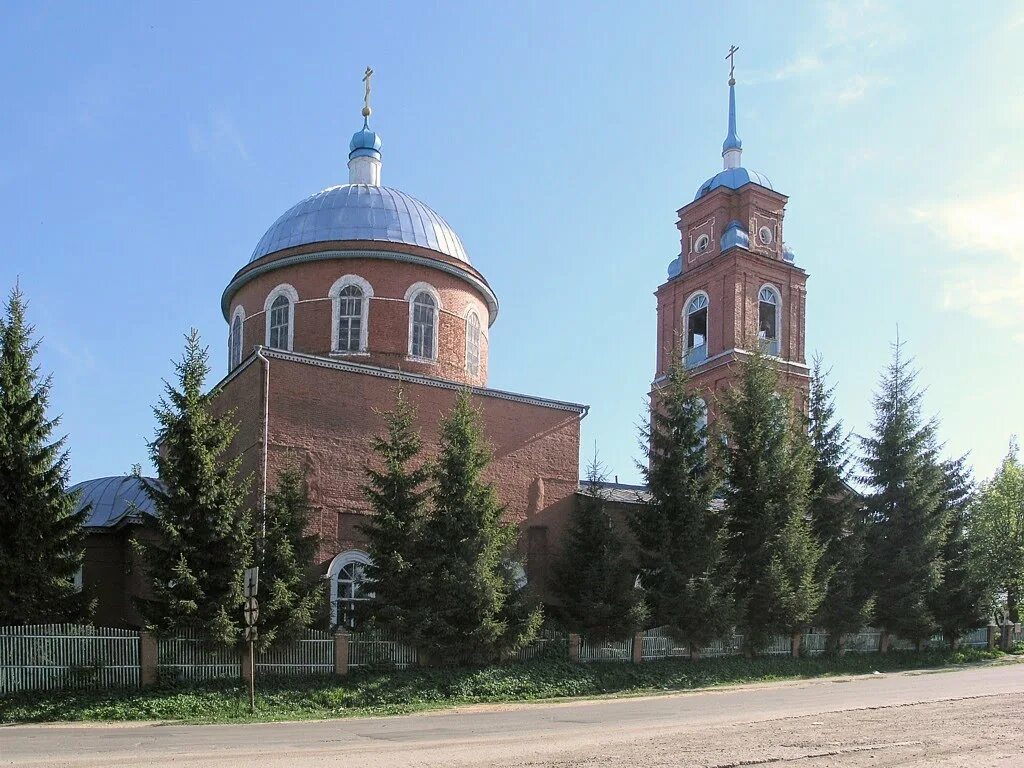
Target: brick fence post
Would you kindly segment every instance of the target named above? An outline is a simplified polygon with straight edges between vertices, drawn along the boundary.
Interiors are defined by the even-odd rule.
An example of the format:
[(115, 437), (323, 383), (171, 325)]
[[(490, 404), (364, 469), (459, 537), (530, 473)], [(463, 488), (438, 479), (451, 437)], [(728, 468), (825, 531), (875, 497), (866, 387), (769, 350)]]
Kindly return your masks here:
[(987, 650), (994, 650), (996, 645), (995, 635), (997, 627), (993, 624), (989, 624), (987, 627)]
[(140, 686), (145, 687), (156, 685), (158, 678), (158, 653), (157, 638), (149, 632), (141, 631), (139, 637), (139, 676)]
[(644, 632), (638, 632), (633, 635), (632, 650), (632, 663), (637, 664), (642, 663), (643, 657), (643, 646)]
[(578, 663), (580, 660), (581, 640), (580, 635), (571, 632), (568, 637), (568, 644), (569, 658), (570, 662)]
[(343, 676), (348, 674), (349, 668), (349, 643), (350, 637), (348, 632), (344, 631), (339, 631), (334, 634), (334, 674), (338, 676)]
[(1012, 649), (1012, 640), (1014, 625), (1008, 621), (1004, 621), (1002, 628), (1001, 645), (1002, 650), (1008, 652)]
[(794, 658), (800, 658), (801, 646), (803, 638), (802, 633), (794, 633), (791, 637), (791, 656)]

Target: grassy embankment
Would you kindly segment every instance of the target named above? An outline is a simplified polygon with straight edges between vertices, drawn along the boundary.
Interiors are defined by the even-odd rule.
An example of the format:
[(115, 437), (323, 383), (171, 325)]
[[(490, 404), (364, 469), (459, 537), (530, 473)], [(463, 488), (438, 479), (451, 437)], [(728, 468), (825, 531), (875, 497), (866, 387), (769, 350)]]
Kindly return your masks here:
[(751, 660), (735, 657), (713, 659), (656, 661), (637, 665), (625, 663), (573, 664), (557, 658), (478, 669), (415, 668), (406, 670), (358, 669), (346, 678), (321, 677), (265, 679), (258, 682), (257, 715), (248, 713), (247, 689), (237, 681), (219, 681), (187, 686), (154, 687), (149, 689), (30, 692), (0, 697), (0, 722), (174, 720), (195, 723), (314, 719), (403, 713), (461, 705), (692, 690), (721, 685), (945, 667), (997, 658), (1001, 653), (968, 649), (960, 651), (894, 652), (884, 656), (876, 654), (850, 654), (838, 659), (766, 657)]

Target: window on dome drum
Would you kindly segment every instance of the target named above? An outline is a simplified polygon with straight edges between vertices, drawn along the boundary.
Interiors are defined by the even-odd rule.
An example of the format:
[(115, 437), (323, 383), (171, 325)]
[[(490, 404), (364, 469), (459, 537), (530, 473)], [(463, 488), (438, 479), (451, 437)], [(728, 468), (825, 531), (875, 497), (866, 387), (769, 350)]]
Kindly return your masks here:
[(241, 361), (243, 342), (243, 326), (241, 314), (236, 314), (233, 321), (229, 338), (229, 370), (239, 365)]
[(338, 317), (338, 332), (337, 351), (346, 352), (362, 352), (362, 336), (363, 306), (365, 299), (362, 289), (357, 285), (351, 284), (342, 289), (338, 295), (339, 308)]
[(759, 293), (759, 320), (758, 341), (762, 351), (769, 355), (778, 356), (780, 351), (779, 338), (779, 297), (771, 287), (763, 287)]
[(467, 372), (474, 376), (478, 376), (480, 367), (480, 337), (481, 331), (480, 320), (475, 312), (470, 312), (466, 320), (466, 366)]
[(709, 301), (707, 295), (702, 293), (693, 297), (687, 307), (686, 314), (686, 350), (684, 351), (686, 367), (692, 367), (700, 364), (707, 359), (707, 338)]
[(432, 295), (426, 291), (422, 291), (415, 296), (412, 305), (412, 327), (411, 356), (427, 359), (435, 359), (436, 352), (437, 305)]
[(289, 299), (282, 294), (274, 300), (271, 306), (268, 333), (268, 346), (274, 349), (289, 349), (289, 326), (290, 304)]
[(366, 576), (366, 563), (354, 560), (340, 567), (335, 578), (335, 593), (334, 614), (338, 626), (354, 627), (359, 613), (360, 605), (366, 603), (374, 597), (374, 593), (371, 587), (371, 583)]

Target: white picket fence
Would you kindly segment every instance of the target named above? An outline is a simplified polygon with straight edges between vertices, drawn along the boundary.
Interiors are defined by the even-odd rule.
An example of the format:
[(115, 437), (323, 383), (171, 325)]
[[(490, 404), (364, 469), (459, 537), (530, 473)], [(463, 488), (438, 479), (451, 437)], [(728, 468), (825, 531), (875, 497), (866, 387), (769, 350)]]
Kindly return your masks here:
[(139, 633), (131, 630), (63, 624), (0, 627), (0, 694), (18, 691), (97, 687), (110, 688), (139, 686)]

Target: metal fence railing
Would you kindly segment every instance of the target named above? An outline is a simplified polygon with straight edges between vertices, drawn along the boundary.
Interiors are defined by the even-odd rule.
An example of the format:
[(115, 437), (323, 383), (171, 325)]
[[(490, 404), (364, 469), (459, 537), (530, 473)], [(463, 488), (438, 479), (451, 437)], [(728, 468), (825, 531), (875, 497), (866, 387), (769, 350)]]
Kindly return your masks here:
[(568, 643), (568, 637), (566, 633), (553, 630), (543, 629), (533, 642), (519, 650), (513, 657), (520, 661), (528, 661), (543, 655), (559, 653), (564, 657), (567, 653)]
[(632, 639), (621, 641), (614, 641), (602, 643), (593, 643), (582, 637), (580, 645), (580, 662), (599, 662), (606, 661), (629, 662), (632, 658)]
[(349, 667), (362, 667), (375, 664), (383, 664), (401, 669), (418, 664), (418, 654), (415, 648), (403, 642), (395, 633), (376, 628), (352, 633), (349, 638)]
[(308, 631), (292, 644), (275, 648), (259, 653), (256, 657), (255, 664), (257, 673), (276, 675), (332, 674), (334, 670), (334, 638), (330, 633), (314, 630)]
[(191, 682), (221, 678), (239, 678), (241, 673), (241, 657), (236, 649), (213, 646), (196, 634), (190, 634), (177, 637), (162, 637), (157, 640), (158, 669), (161, 677), (178, 682)]
[(59, 624), (0, 627), (0, 694), (24, 690), (42, 690), (91, 687), (113, 688), (139, 686), (139, 632), (125, 629)]

